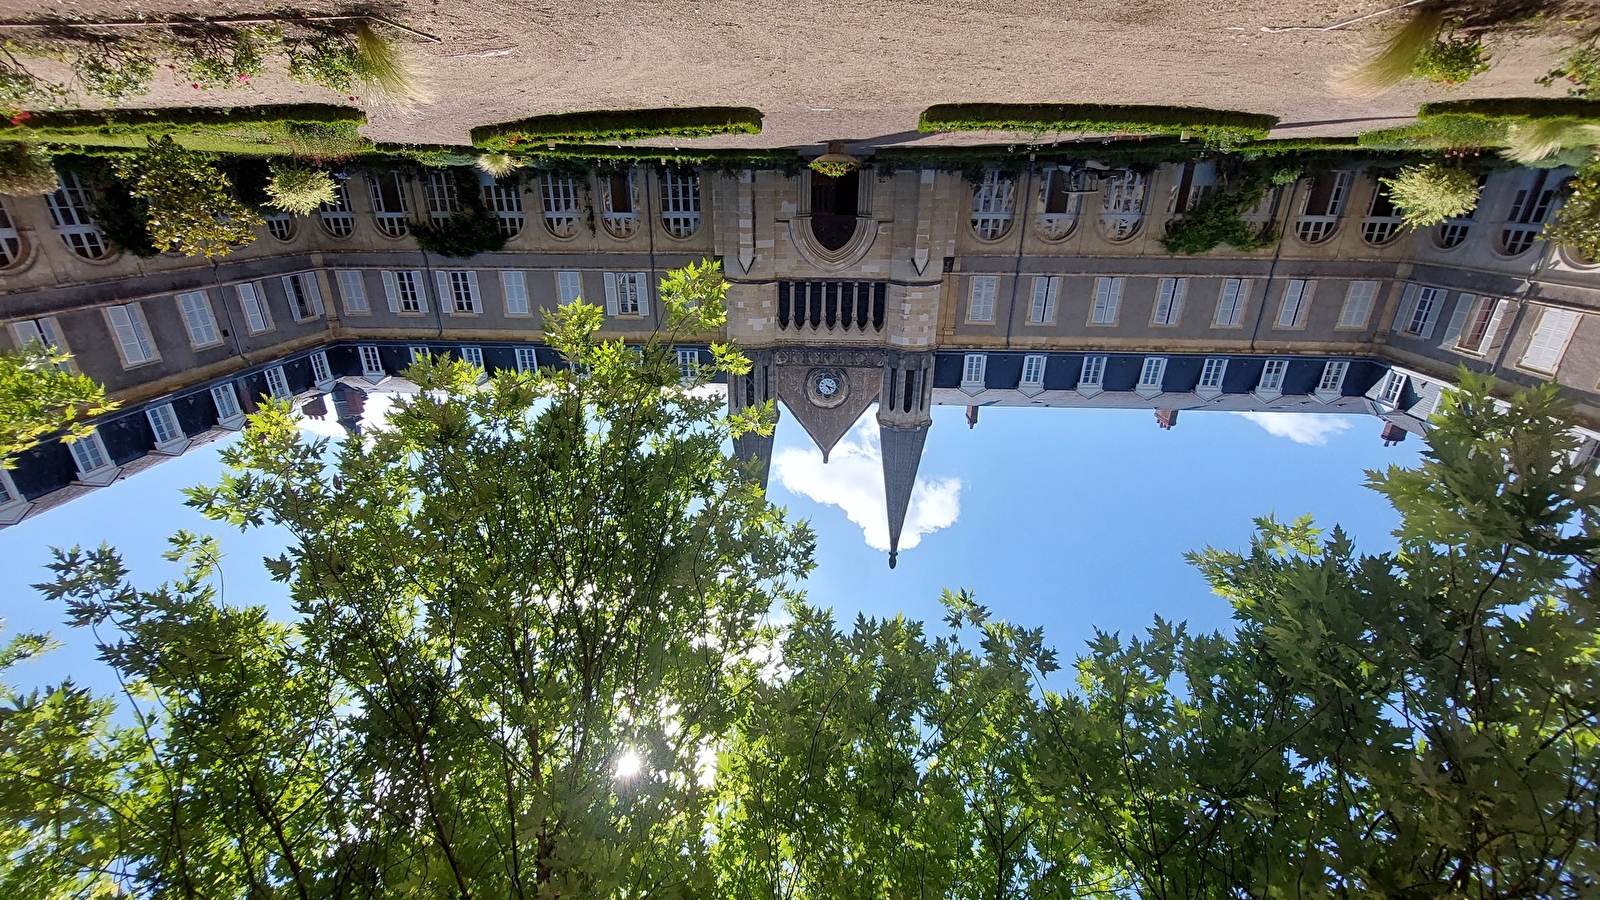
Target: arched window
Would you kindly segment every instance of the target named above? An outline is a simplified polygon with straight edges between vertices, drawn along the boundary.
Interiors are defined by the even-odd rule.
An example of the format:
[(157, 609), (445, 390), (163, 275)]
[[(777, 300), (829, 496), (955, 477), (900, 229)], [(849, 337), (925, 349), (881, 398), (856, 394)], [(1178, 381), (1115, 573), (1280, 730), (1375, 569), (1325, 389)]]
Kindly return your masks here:
[(672, 237), (683, 239), (691, 236), (698, 230), (701, 220), (698, 177), (694, 174), (666, 170), (661, 177), (661, 213), (663, 226)]
[(288, 241), (293, 237), (294, 231), (293, 218), (290, 213), (280, 211), (268, 214), (263, 216), (267, 230), (270, 236), (279, 241)]
[(377, 227), (381, 233), (394, 238), (404, 237), (409, 231), (409, 216), (403, 180), (398, 172), (392, 172), (386, 175), (368, 177), (368, 183)]
[(427, 172), (423, 185), (425, 198), (431, 219), (437, 222), (448, 218), (460, 212), (460, 206), (457, 200), (453, 172), (434, 169)]
[(66, 172), (58, 175), (58, 190), (46, 198), (55, 227), (70, 250), (84, 259), (96, 260), (108, 257), (110, 250), (100, 226), (91, 218), (88, 192), (76, 173)]
[(1215, 160), (1191, 160), (1181, 167), (1178, 178), (1171, 191), (1167, 211), (1175, 218), (1193, 210), (1215, 187), (1217, 179)]
[(1060, 240), (1070, 235), (1075, 228), (1080, 214), (1084, 194), (1095, 192), (1098, 188), (1091, 170), (1061, 166), (1050, 168), (1045, 174), (1042, 197), (1042, 209), (1037, 222), (1040, 235), (1047, 240)]
[(1283, 188), (1279, 186), (1269, 186), (1263, 192), (1256, 204), (1240, 213), (1242, 220), (1252, 226), (1259, 232), (1272, 223)]
[(341, 238), (351, 236), (354, 228), (354, 220), (348, 196), (347, 184), (341, 181), (337, 183), (335, 202), (325, 203), (320, 207), (319, 214), (324, 228), (332, 237)]
[(506, 181), (499, 180), (481, 171), (479, 175), (482, 197), (487, 209), (496, 216), (500, 231), (508, 237), (514, 237), (521, 232), (524, 222), (524, 215), (521, 197), (520, 184), (513, 175)]
[(1143, 174), (1125, 170), (1106, 179), (1103, 195), (1103, 208), (1101, 218), (1101, 225), (1105, 238), (1114, 242), (1130, 239), (1140, 230), (1144, 216), (1147, 180)]
[(1014, 216), (1016, 188), (1014, 179), (1004, 176), (996, 169), (986, 171), (982, 183), (974, 190), (971, 222), (974, 233), (982, 240), (991, 241), (1001, 239), (1009, 230)]
[(1500, 248), (1503, 253), (1514, 256), (1527, 251), (1537, 241), (1554, 202), (1559, 180), (1550, 178), (1550, 169), (1531, 170), (1521, 174), (1521, 183), (1514, 196), (1513, 203), (1500, 236)]
[(600, 175), (602, 222), (607, 232), (615, 238), (624, 239), (630, 237), (637, 231), (638, 219), (635, 210), (635, 203), (633, 169)]
[(555, 236), (561, 238), (573, 237), (576, 233), (580, 214), (578, 185), (574, 179), (545, 172), (541, 180), (541, 193), (544, 219), (548, 230)]
[(1347, 170), (1322, 171), (1313, 175), (1311, 185), (1295, 225), (1297, 238), (1308, 244), (1317, 244), (1331, 238), (1338, 226), (1338, 220), (1346, 200), (1352, 174)]
[(1390, 242), (1399, 234), (1404, 221), (1399, 209), (1394, 205), (1388, 183), (1378, 180), (1367, 214), (1362, 223), (1362, 234), (1364, 242), (1372, 246), (1381, 246)]
[(0, 269), (7, 268), (14, 265), (20, 261), (22, 248), (19, 234), (13, 224), (3, 203), (0, 203)]

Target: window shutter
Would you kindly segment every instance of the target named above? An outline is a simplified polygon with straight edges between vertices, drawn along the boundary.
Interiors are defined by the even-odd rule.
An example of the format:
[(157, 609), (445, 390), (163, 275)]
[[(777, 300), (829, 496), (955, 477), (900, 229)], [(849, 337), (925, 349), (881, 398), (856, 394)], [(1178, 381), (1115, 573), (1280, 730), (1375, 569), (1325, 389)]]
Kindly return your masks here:
[(44, 336), (36, 322), (24, 320), (12, 324), (13, 335), (19, 348), (24, 348), (34, 341), (46, 342)]
[[(426, 296), (425, 283), (422, 270), (413, 270), (411, 274), (418, 298), (419, 311), (423, 313), (428, 312), (428, 301)], [(448, 298), (440, 298), (442, 302)]]
[(638, 313), (640, 317), (648, 317), (650, 313), (650, 280), (646, 272), (638, 272), (633, 274), (635, 291), (638, 299)]
[(1441, 314), (1444, 305), (1443, 298), (1443, 291), (1434, 291), (1435, 301), (1431, 304), (1419, 337), (1424, 340), (1429, 339)]
[(394, 272), (385, 270), (381, 272), (384, 289), (390, 312), (398, 314), (400, 310), (397, 280)]
[(1439, 346), (1444, 347), (1453, 346), (1458, 340), (1463, 329), (1467, 318), (1476, 303), (1476, 298), (1473, 294), (1458, 294), (1458, 299)]
[(467, 276), (470, 298), (470, 302), (471, 310), (475, 313), (481, 313), (480, 295), (478, 277), (478, 273), (473, 270), (468, 270)]
[(1041, 323), (1046, 321), (1046, 309), (1049, 284), (1049, 278), (1045, 276), (1035, 276), (1033, 282), (1032, 301), (1030, 311), (1030, 322)]
[(1527, 349), (1523, 354), (1522, 363), (1525, 367), (1547, 372), (1554, 372), (1558, 366), (1567, 341), (1579, 315), (1572, 311), (1554, 308), (1544, 308)]
[(1408, 283), (1405, 287), (1400, 304), (1390, 328), (1391, 332), (1400, 332), (1408, 323), (1416, 309), (1419, 288), (1416, 284)]
[(319, 280), (315, 273), (307, 273), (300, 277), (311, 302), (312, 308), (316, 315), (325, 316), (325, 305), (320, 290)]
[(1487, 354), (1495, 345), (1497, 335), (1503, 320), (1515, 307), (1515, 301), (1508, 299), (1500, 299), (1497, 304), (1486, 327), (1486, 331), (1479, 349), (1481, 353)]
[(619, 307), (618, 302), (617, 273), (607, 272), (604, 274), (605, 294), (605, 307), (606, 315), (612, 317), (617, 316)]
[(1056, 312), (1056, 306), (1060, 289), (1063, 279), (1059, 277), (1050, 277), (1046, 298), (1043, 322), (1053, 322)]
[(141, 363), (145, 361), (144, 353), (128, 309), (120, 306), (112, 306), (106, 310), (115, 335), (118, 341), (125, 359), (130, 364)]
[(441, 270), (435, 273), (436, 277), (437, 295), (442, 310), (447, 313), (455, 312), (454, 297), (449, 273)]
[(367, 301), (361, 272), (357, 270), (340, 270), (338, 274), (340, 289), (343, 296), (347, 312), (367, 312)]
[[(296, 284), (292, 275), (280, 276), (286, 298), (288, 302), (292, 316), (297, 319), (303, 318), (301, 311), (301, 305), (296, 298), (300, 296), (296, 289)], [(305, 311), (309, 314), (309, 308)]]
[(507, 314), (512, 315), (525, 315), (529, 313), (529, 308), (525, 277), (521, 271), (505, 270), (500, 273)]

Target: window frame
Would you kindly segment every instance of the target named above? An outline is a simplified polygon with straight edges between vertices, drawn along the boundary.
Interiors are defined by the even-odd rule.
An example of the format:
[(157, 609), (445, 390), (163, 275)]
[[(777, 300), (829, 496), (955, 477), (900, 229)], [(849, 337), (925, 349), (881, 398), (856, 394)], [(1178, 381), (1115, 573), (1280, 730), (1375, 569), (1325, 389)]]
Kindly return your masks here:
[(320, 288), (316, 283), (315, 273), (305, 272), (285, 275), (281, 277), (289, 309), (295, 322), (304, 323), (325, 317), (326, 311), (321, 295)]
[[(1243, 328), (1243, 318), (1248, 305), (1252, 279), (1238, 278), (1229, 278), (1224, 280), (1212, 324), (1212, 328)], [(1224, 321), (1224, 311), (1231, 313), (1228, 321)], [(1234, 291), (1231, 300), (1229, 294), (1230, 288)]]
[(1104, 387), (1104, 375), (1110, 358), (1106, 355), (1094, 354), (1085, 356), (1081, 364), (1076, 390), (1084, 396), (1092, 396), (1103, 391)]
[[(244, 421), (246, 416), (234, 382), (228, 382), (212, 386), (209, 391), (219, 427), (228, 428), (238, 428)], [(224, 395), (228, 398), (227, 405), (231, 411), (225, 411), (224, 404), (221, 399)]]
[(381, 349), (375, 345), (358, 345), (358, 354), (361, 364), (363, 377), (371, 381), (379, 381), (389, 376), (383, 364)]
[[(174, 301), (186, 328), (191, 348), (197, 350), (209, 348), (222, 344), (222, 339), (211, 304), (211, 300), (206, 290), (180, 292), (174, 295)], [(200, 327), (201, 331), (209, 332), (209, 338), (204, 338), (197, 330), (196, 324), (191, 316), (191, 309), (204, 313), (205, 320)], [(186, 298), (192, 299), (199, 297), (198, 305), (191, 307)]]
[(1313, 395), (1324, 402), (1328, 402), (1342, 395), (1343, 385), (1348, 374), (1349, 366), (1349, 360), (1326, 360)]
[(1290, 362), (1288, 358), (1275, 357), (1266, 360), (1254, 391), (1259, 396), (1281, 396), (1283, 384), (1286, 378), (1287, 369)]
[(1287, 279), (1281, 300), (1279, 313), (1274, 325), (1275, 330), (1305, 330), (1308, 321), (1315, 281), (1307, 279)]
[[(275, 324), (265, 297), (264, 287), (258, 282), (241, 282), (234, 285), (236, 294), (246, 323), (247, 334), (251, 336), (269, 333), (275, 330)], [(261, 327), (258, 331), (254, 321), (257, 317), (261, 320)], [(256, 317), (251, 314), (252, 306), (256, 311)]]
[(1024, 356), (1022, 371), (1019, 377), (1018, 389), (1022, 392), (1031, 396), (1043, 391), (1044, 379), (1048, 364), (1048, 354), (1028, 354)]
[(273, 399), (291, 400), (296, 394), (289, 385), (284, 365), (269, 366), (262, 371), (267, 384), (267, 396)]
[[(171, 402), (147, 406), (144, 411), (153, 434), (155, 451), (159, 453), (177, 453), (188, 444), (189, 440)], [(162, 434), (163, 429), (171, 432), (169, 437), (163, 439)]]
[(1143, 357), (1139, 379), (1135, 386), (1135, 393), (1147, 399), (1154, 397), (1164, 392), (1164, 380), (1169, 360), (1167, 356), (1158, 355)]
[(1059, 295), (1064, 280), (1063, 276), (1046, 276), (1040, 275), (1033, 278), (1032, 294), (1030, 302), (1028, 324), (1035, 325), (1053, 325), (1056, 321)]
[(532, 346), (518, 346), (514, 348), (514, 360), (518, 373), (536, 372), (538, 367), (537, 358), (537, 348)]
[[(139, 301), (126, 304), (115, 304), (104, 307), (104, 316), (125, 371), (159, 362), (161, 356)], [(126, 321), (122, 327), (127, 328), (140, 355), (136, 360), (131, 354), (128, 341), (120, 330), (117, 320), (119, 312)]]
[[(1152, 310), (1151, 325), (1157, 327), (1175, 327), (1180, 325), (1183, 305), (1186, 298), (1189, 277), (1162, 277), (1158, 285), (1157, 298)], [(1163, 313), (1163, 304), (1166, 308)]]
[[(97, 427), (90, 429), (88, 433), (67, 445), (73, 459), (79, 482), (96, 486), (104, 486), (112, 482), (120, 469), (114, 462), (107, 449)], [(80, 454), (80, 448), (94, 453), (99, 459), (99, 464), (90, 468), (84, 468), (85, 461)]]
[(331, 364), (324, 349), (311, 352), (309, 358), (312, 369), (314, 383), (321, 389), (325, 390), (335, 382), (331, 368)]
[[(1556, 379), (1568, 348), (1582, 322), (1583, 316), (1581, 312), (1560, 307), (1538, 304), (1541, 308), (1539, 318), (1535, 321), (1527, 344), (1519, 355), (1517, 368), (1543, 376)], [(1544, 344), (1551, 356), (1549, 367), (1545, 368), (1530, 362), (1530, 358), (1547, 325), (1565, 319), (1565, 332), (1558, 345), (1552, 339), (1546, 339)]]
[[(532, 306), (527, 287), (527, 278), (525, 272), (521, 270), (508, 269), (499, 271), (505, 315), (509, 317), (525, 317), (531, 315)], [(513, 304), (521, 304), (519, 308)]]
[(1208, 399), (1222, 394), (1223, 381), (1226, 376), (1229, 361), (1228, 357), (1206, 357), (1203, 363), (1202, 371), (1196, 385), (1195, 393)]
[[(967, 322), (974, 324), (993, 324), (999, 276), (979, 274), (970, 276), (969, 281), (969, 292), (967, 308)], [(979, 311), (985, 311), (986, 315), (980, 316)], [(987, 286), (980, 289), (980, 285)], [(980, 306), (980, 301), (985, 305)]]
[[(1354, 280), (1349, 282), (1335, 330), (1367, 330), (1369, 324), (1381, 282), (1374, 280)], [(1354, 321), (1353, 310), (1361, 310), (1359, 321)]]
[(363, 269), (341, 269), (335, 271), (345, 315), (371, 315), (370, 299), (366, 290)]
[(960, 386), (962, 390), (970, 394), (979, 393), (986, 389), (987, 353), (964, 353), (963, 363), (962, 378)]
[(1087, 324), (1091, 326), (1099, 326), (1116, 327), (1120, 316), (1120, 302), (1124, 292), (1126, 278), (1122, 276), (1097, 276)]

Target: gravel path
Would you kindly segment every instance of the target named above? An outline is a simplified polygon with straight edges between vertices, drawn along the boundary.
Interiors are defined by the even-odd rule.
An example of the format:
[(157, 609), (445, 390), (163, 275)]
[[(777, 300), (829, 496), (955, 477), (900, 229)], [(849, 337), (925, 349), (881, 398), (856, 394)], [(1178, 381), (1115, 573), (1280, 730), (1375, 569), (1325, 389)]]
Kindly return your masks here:
[[(833, 138), (863, 144), (981, 142), (985, 135), (917, 136), (916, 115), (933, 103), (972, 101), (1178, 104), (1271, 113), (1283, 120), (1275, 136), (1346, 134), (1407, 121), (1419, 103), (1433, 99), (1561, 94), (1533, 83), (1552, 63), (1562, 42), (1555, 35), (1508, 37), (1491, 45), (1495, 68), (1459, 89), (1409, 84), (1371, 101), (1339, 98), (1329, 91), (1330, 72), (1360, 55), (1386, 18), (1336, 31), (1261, 32), (1262, 26), (1321, 25), (1385, 8), (1395, 0), (894, 0), (851, 2), (744, 0), (576, 0), (562, 3), (436, 0), (395, 4), (391, 16), (444, 39), (441, 44), (408, 44), (422, 78), (424, 98), (405, 106), (368, 102), (370, 138), (417, 143), (464, 143), (471, 126), (539, 114), (582, 110), (699, 105), (755, 106), (767, 115), (763, 135), (696, 142), (728, 146), (815, 146)], [(226, 1), (117, 3), (104, 0), (0, 0), (0, 15), (14, 19), (46, 13), (69, 17), (258, 13), (261, 5)], [(178, 82), (160, 84), (139, 106), (349, 100), (278, 77), (259, 78), (251, 88), (200, 93)]]

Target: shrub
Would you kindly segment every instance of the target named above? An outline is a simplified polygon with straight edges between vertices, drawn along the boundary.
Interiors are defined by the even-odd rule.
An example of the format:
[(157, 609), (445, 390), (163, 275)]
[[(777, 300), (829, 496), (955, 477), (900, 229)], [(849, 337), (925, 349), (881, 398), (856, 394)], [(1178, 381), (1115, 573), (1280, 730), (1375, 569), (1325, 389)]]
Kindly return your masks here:
[(231, 195), (231, 182), (202, 155), (182, 149), (169, 136), (152, 140), (144, 153), (114, 163), (118, 176), (128, 182), (130, 194), (148, 205), (147, 227), (153, 244), (161, 250), (209, 258), (229, 254), (235, 247), (255, 240), (249, 226), (263, 224), (260, 216)]
[(141, 258), (150, 258), (159, 254), (160, 250), (152, 240), (148, 226), (149, 206), (145, 201), (134, 196), (126, 182), (117, 177), (110, 162), (106, 160), (79, 161), (73, 165), (91, 188), (93, 216), (112, 245), (120, 251)]
[(809, 168), (818, 173), (831, 178), (841, 178), (859, 167), (859, 163), (854, 161), (833, 161), (818, 159), (812, 161), (808, 164)]
[(1193, 135), (1210, 146), (1229, 148), (1248, 141), (1264, 139), (1278, 120), (1273, 116), (1240, 112), (1181, 107), (1147, 106), (1113, 106), (1086, 104), (943, 104), (930, 107), (919, 117), (919, 131), (997, 130), (1029, 132), (1035, 134), (1058, 132), (1084, 132), (1104, 134)]
[(41, 149), (22, 144), (0, 144), (0, 194), (19, 196), (51, 194), (57, 187), (57, 176), (50, 156)]
[(156, 58), (150, 49), (130, 41), (98, 41), (77, 46), (72, 62), (73, 71), (85, 92), (110, 104), (148, 93), (156, 66)]
[(180, 40), (170, 43), (177, 65), (184, 77), (203, 89), (230, 88), (248, 85), (250, 79), (265, 71), (263, 39), (274, 39), (276, 35), (249, 28), (196, 27), (180, 34)]
[(1568, 119), (1540, 119), (1515, 123), (1510, 128), (1504, 155), (1519, 162), (1530, 163), (1549, 158), (1567, 149), (1588, 148), (1600, 145), (1600, 124), (1579, 122)]
[(78, 110), (33, 113), (17, 122), (0, 119), (0, 141), (60, 144), (78, 147), (111, 147), (142, 149), (151, 139), (169, 135), (187, 149), (236, 154), (279, 154), (326, 158), (353, 155), (372, 146), (357, 130), (367, 119), (360, 109), (318, 104), (270, 105), (230, 108), (174, 108), (135, 110)]
[(266, 191), (274, 208), (296, 215), (309, 215), (325, 203), (337, 202), (338, 196), (338, 187), (331, 175), (321, 170), (290, 163), (272, 163), (271, 176), (266, 186)]
[(522, 165), (522, 161), (506, 153), (486, 153), (479, 156), (475, 163), (477, 168), (494, 178), (503, 178), (510, 174)]
[(409, 63), (395, 42), (379, 33), (363, 20), (350, 32), (317, 29), (311, 36), (286, 41), (284, 48), (288, 61), (288, 75), (295, 80), (320, 85), (344, 94), (371, 89), (396, 100), (409, 97), (415, 89), (414, 77)]
[(432, 226), (412, 230), (418, 244), (424, 251), (452, 258), (469, 258), (485, 252), (493, 252), (504, 248), (507, 238), (500, 230), (496, 217), (487, 210), (478, 188), (478, 179), (471, 169), (452, 169), (452, 184), (458, 206), (461, 211), (441, 221), (433, 221)]
[(1562, 63), (1537, 81), (1542, 85), (1549, 86), (1560, 80), (1566, 81), (1571, 85), (1568, 90), (1572, 96), (1583, 98), (1600, 97), (1596, 92), (1600, 85), (1600, 50), (1592, 45), (1571, 48)]
[(1392, 32), (1387, 40), (1365, 61), (1336, 73), (1334, 87), (1341, 93), (1356, 96), (1374, 96), (1391, 88), (1413, 75), (1425, 55), (1439, 43), (1438, 37), (1446, 22), (1445, 12), (1437, 7), (1425, 7)]
[(1409, 73), (1411, 77), (1424, 79), (1437, 84), (1453, 85), (1463, 83), (1475, 75), (1488, 70), (1489, 64), (1483, 53), (1481, 42), (1475, 37), (1437, 41), (1420, 56)]
[(1568, 249), (1589, 260), (1600, 260), (1600, 159), (1594, 159), (1568, 182), (1566, 196), (1553, 221), (1545, 227), (1543, 234), (1546, 239), (1557, 245)]
[(761, 132), (762, 115), (759, 110), (749, 108), (703, 107), (590, 112), (535, 117), (506, 123), (475, 128), (471, 134), (474, 147), (500, 151), (516, 149), (523, 145), (541, 146), (550, 143), (605, 143), (664, 137), (697, 137), (730, 134), (756, 134)]
[(1476, 207), (1480, 193), (1477, 175), (1462, 169), (1431, 163), (1425, 165), (1404, 167), (1392, 178), (1387, 177), (1378, 179), (1389, 188), (1391, 201), (1402, 213), (1406, 225), (1412, 228), (1421, 228), (1439, 224), (1450, 218), (1464, 217)]
[(1257, 230), (1243, 220), (1242, 212), (1256, 205), (1262, 199), (1269, 184), (1274, 182), (1270, 173), (1257, 170), (1249, 175), (1236, 193), (1230, 196), (1221, 190), (1213, 190), (1182, 218), (1171, 224), (1161, 245), (1171, 254), (1196, 254), (1206, 252), (1224, 243), (1240, 251), (1251, 251), (1270, 245), (1277, 237), (1270, 225)]

